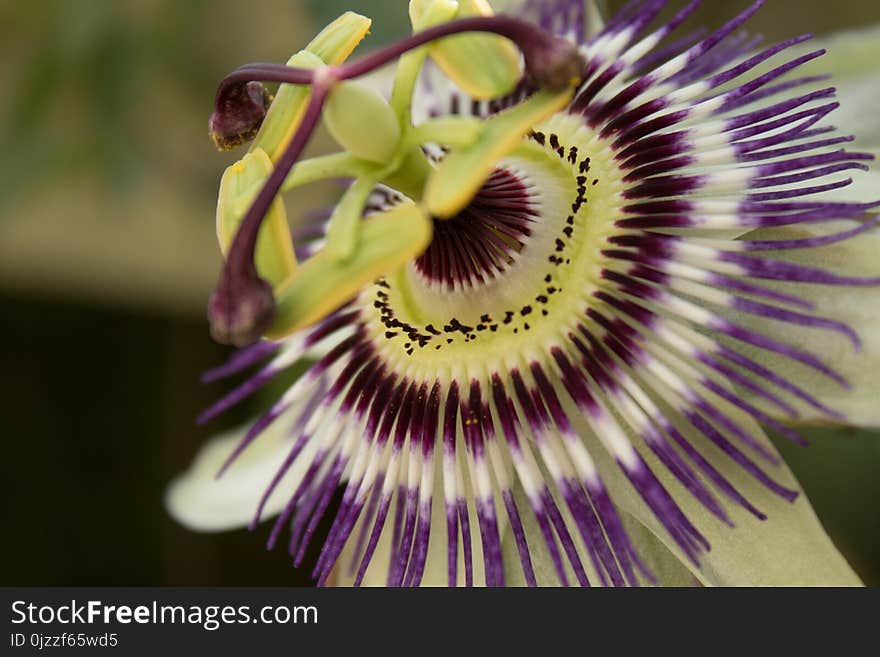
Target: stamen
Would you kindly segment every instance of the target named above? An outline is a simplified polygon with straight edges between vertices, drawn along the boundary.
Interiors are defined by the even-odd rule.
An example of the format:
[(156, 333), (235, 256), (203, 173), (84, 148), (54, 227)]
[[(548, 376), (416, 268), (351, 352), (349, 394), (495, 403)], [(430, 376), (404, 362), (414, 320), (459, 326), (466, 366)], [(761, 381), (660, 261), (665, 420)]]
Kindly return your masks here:
[(561, 91), (578, 83), (586, 67), (586, 63), (576, 46), (567, 40), (555, 36), (525, 21), (508, 16), (491, 16), (460, 19), (426, 29), (365, 57), (361, 60), (341, 67), (340, 79), (344, 80), (358, 77), (377, 69), (411, 50), (441, 38), (467, 32), (485, 32), (505, 37), (514, 42), (523, 54), (526, 70), (536, 85), (552, 91)]
[[(480, 32), (494, 34), (508, 38), (518, 46), (523, 55), (527, 72), (537, 86), (553, 91), (560, 91), (575, 85), (581, 80), (586, 64), (577, 47), (566, 39), (558, 38), (524, 21), (506, 16), (466, 18), (426, 29), (352, 63), (334, 67), (335, 78), (340, 81), (351, 80), (362, 76), (378, 69), (409, 51), (448, 36), (470, 32)], [(260, 82), (272, 82), (302, 85), (315, 85), (317, 69), (303, 68), (272, 63), (254, 63), (238, 68), (221, 82), (215, 100), (215, 110), (210, 120), (211, 132), (219, 146), (225, 150), (247, 142), (255, 135), (265, 114), (268, 96)]]
[(577, 84), (584, 69), (584, 61), (576, 46), (566, 40), (555, 37), (523, 21), (508, 17), (476, 17), (451, 22), (427, 29), (352, 64), (311, 69), (271, 64), (254, 64), (240, 67), (222, 82), (217, 92), (215, 112), (211, 120), (211, 130), (217, 143), (226, 147), (242, 143), (255, 135), (265, 114), (265, 91), (255, 80), (312, 85), (312, 94), (299, 128), (248, 211), (231, 246), (220, 281), (210, 301), (208, 313), (212, 334), (218, 342), (244, 346), (254, 343), (269, 329), (275, 317), (275, 301), (271, 286), (258, 275), (254, 262), (254, 254), (258, 232), (263, 219), (290, 170), (304, 149), (319, 118), (329, 92), (337, 82), (354, 78), (374, 70), (407, 51), (443, 37), (464, 32), (489, 32), (514, 40), (522, 51), (528, 71), (537, 84), (552, 90), (570, 88)]
[(325, 82), (324, 85), (316, 85), (302, 121), (302, 125), (291, 141), (243, 220), (229, 251), (219, 283), (209, 302), (208, 313), (212, 336), (219, 342), (242, 347), (256, 342), (270, 327), (275, 316), (275, 302), (272, 287), (258, 275), (254, 260), (257, 238), (263, 219), (291, 168), (307, 144), (320, 116), (321, 109), (331, 82)]
[(219, 150), (230, 150), (253, 139), (262, 124), (270, 103), (270, 95), (260, 82), (248, 81), (244, 83), (230, 83), (220, 86), (215, 101), (215, 109), (209, 120), (209, 132)]

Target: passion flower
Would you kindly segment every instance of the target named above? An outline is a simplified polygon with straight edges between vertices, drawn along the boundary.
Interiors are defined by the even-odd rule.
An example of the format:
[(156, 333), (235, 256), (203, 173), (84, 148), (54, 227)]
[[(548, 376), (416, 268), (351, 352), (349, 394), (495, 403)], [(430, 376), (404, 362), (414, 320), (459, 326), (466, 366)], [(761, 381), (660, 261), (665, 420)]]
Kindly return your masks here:
[[(268, 545), (290, 529), (289, 550), (298, 566), (338, 488), (344, 493), (313, 575), (325, 584), (340, 560), (357, 585), (371, 573), (392, 586), (437, 582), (502, 586), (513, 576), (537, 585), (535, 554), (552, 566), (540, 579), (560, 583), (630, 585), (654, 581), (626, 526), (634, 513), (698, 574), (711, 544), (685, 506), (728, 526), (744, 512), (762, 520), (768, 516), (742, 489), (744, 476), (789, 503), (799, 496), (758, 424), (801, 443), (786, 421), (805, 416), (851, 421), (819, 390), (850, 385), (812, 335), (842, 336), (858, 351), (862, 341), (853, 326), (817, 312), (808, 290), (833, 286), (842, 294), (880, 284), (880, 278), (852, 275), (788, 253), (821, 253), (871, 232), (873, 203), (843, 203), (823, 196), (852, 183), (846, 171), (865, 170), (872, 155), (845, 148), (853, 140), (825, 123), (839, 103), (817, 77), (788, 75), (824, 53), (785, 54), (809, 39), (806, 35), (761, 49), (739, 31), (763, 2), (756, 2), (712, 34), (667, 41), (701, 3), (692, 1), (659, 28), (648, 30), (667, 2), (634, 0), (600, 29), (586, 30), (582, 1), (528, 2), (518, 15), (493, 16), (485, 2), (412, 1), (413, 36), (351, 63), (344, 63), (370, 22), (350, 13), (329, 27), (287, 66), (260, 63), (240, 68), (221, 84), (211, 128), (218, 145), (232, 145), (256, 136), (249, 155), (225, 174), (217, 225), (227, 262), (208, 312), (215, 338), (245, 347), (206, 380), (236, 375), (272, 356), (268, 364), (202, 415), (207, 422), (297, 363), (311, 362), (305, 374), (227, 452), (221, 474), (241, 468), (232, 508), (261, 490), (252, 525), (270, 511), (279, 514)], [(352, 180), (338, 204), (297, 239), (298, 263), (278, 192), (330, 176)], [(169, 506), (185, 523), (212, 527), (217, 519), (199, 520), (191, 495), (212, 495), (203, 478), (205, 458), (170, 490)], [(299, 161), (321, 117), (344, 150), (337, 154)], [(398, 59), (390, 102), (356, 80), (360, 77)], [(266, 113), (259, 82), (283, 83)], [(275, 473), (259, 482), (268, 463)]]

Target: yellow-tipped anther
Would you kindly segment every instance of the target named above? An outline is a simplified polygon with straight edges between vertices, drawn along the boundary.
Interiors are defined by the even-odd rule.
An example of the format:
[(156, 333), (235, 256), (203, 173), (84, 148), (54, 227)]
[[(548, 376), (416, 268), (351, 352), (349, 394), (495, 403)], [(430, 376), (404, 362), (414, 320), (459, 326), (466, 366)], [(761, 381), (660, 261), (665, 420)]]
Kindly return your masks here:
[(481, 134), (472, 145), (452, 150), (429, 178), (423, 198), (424, 205), (432, 216), (440, 218), (452, 218), (464, 209), (496, 166), (498, 161), (515, 149), (534, 126), (565, 108), (573, 96), (573, 89), (561, 92), (540, 91), (527, 100), (487, 120)]
[(319, 57), (328, 65), (338, 65), (344, 62), (369, 32), (372, 21), (367, 17), (350, 11), (343, 14), (323, 29), (309, 44), (306, 49)]
[[(343, 63), (368, 33), (371, 25), (371, 19), (352, 12), (346, 12), (322, 30), (305, 49), (292, 56), (287, 65), (304, 68), (315, 68), (325, 65), (337, 65)], [(265, 151), (274, 162), (281, 154), (298, 127), (312, 91), (306, 86), (301, 85), (281, 84), (264, 120), (261, 128), (250, 149), (260, 148)]]
[(369, 161), (384, 163), (391, 159), (397, 148), (401, 133), (399, 124), (394, 112), (378, 91), (357, 82), (342, 82), (334, 87), (325, 103), (323, 118), (328, 129), (336, 141), (344, 148), (356, 156)]
[[(429, 47), (430, 55), (444, 73), (464, 91), (477, 99), (489, 99), (506, 95), (514, 89), (522, 75), (519, 51), (511, 41), (499, 36), (483, 34), (465, 34), (440, 39)], [(413, 0), (410, 4), (410, 17), (415, 30), (422, 30), (437, 24), (436, 15), (447, 13), (456, 19), (493, 15), (492, 7), (485, 0)]]
[[(244, 215), (239, 209), (238, 199), (241, 194), (248, 193), (256, 182), (262, 180), (272, 171), (273, 165), (266, 153), (260, 149), (256, 149), (226, 169), (221, 179), (216, 218), (217, 234), (221, 249), (225, 255), (233, 240)], [(260, 276), (274, 286), (281, 284), (295, 273), (297, 265), (283, 201), (279, 198), (274, 201), (264, 220), (257, 238), (255, 257), (256, 268)]]
[(317, 322), (357, 295), (363, 288), (382, 276), (395, 271), (423, 252), (431, 241), (433, 225), (430, 219), (414, 204), (406, 203), (364, 220), (361, 225), (356, 247), (350, 258), (344, 261), (332, 260), (325, 251), (319, 252), (300, 267), (296, 275), (276, 293), (277, 309), (276, 319), (268, 334), (269, 339), (277, 339)]

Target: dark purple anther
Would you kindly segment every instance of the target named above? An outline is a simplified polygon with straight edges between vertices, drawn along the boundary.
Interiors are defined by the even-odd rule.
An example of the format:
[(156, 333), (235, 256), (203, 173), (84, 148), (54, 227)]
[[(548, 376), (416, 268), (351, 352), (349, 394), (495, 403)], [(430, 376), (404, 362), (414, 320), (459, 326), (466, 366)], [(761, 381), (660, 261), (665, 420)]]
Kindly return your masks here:
[(562, 91), (576, 86), (581, 80), (587, 65), (586, 61), (574, 44), (567, 40), (557, 37), (545, 32), (536, 30), (530, 33), (529, 38), (516, 42), (522, 51), (527, 71), (532, 81), (539, 87), (555, 91)]
[(218, 149), (223, 151), (232, 149), (240, 145), (251, 141), (257, 134), (265, 116), (270, 102), (270, 96), (262, 84), (256, 81), (232, 84), (223, 87), (219, 90), (215, 102), (215, 108), (209, 120), (210, 135)]
[(224, 275), (210, 298), (208, 309), (208, 315), (212, 337), (219, 343), (243, 347), (253, 344), (258, 341), (270, 326), (275, 316), (275, 303), (271, 285), (257, 275), (254, 264), (251, 259), (244, 265), (243, 270), (237, 275)]

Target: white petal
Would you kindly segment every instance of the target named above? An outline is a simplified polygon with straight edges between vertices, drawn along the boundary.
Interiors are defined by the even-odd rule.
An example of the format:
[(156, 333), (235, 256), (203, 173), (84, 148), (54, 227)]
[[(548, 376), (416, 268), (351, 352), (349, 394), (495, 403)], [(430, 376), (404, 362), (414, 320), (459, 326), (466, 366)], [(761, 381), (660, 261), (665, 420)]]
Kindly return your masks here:
[(880, 78), (877, 62), (880, 57), (880, 24), (839, 33), (826, 38), (804, 44), (800, 49), (814, 49), (818, 46), (826, 48), (829, 53), (804, 67), (807, 74), (830, 73), (834, 76), (832, 82), (837, 88), (842, 107), (832, 115), (843, 130), (854, 132), (862, 145), (866, 144), (876, 151), (880, 146), (880, 117), (874, 109), (877, 105), (863, 104), (867, 101), (880, 99), (880, 87), (877, 83)]
[[(833, 74), (832, 80), (821, 84), (832, 85), (837, 88), (837, 97), (842, 105), (830, 115), (828, 122), (839, 127), (840, 133), (856, 135), (856, 142), (850, 149), (880, 155), (880, 113), (876, 109), (880, 104), (880, 68), (876, 65), (880, 54), (880, 24), (839, 33), (826, 38), (810, 41), (790, 51), (791, 58), (822, 46), (829, 51), (826, 55), (797, 70), (797, 75)], [(880, 200), (880, 170), (875, 166), (871, 172), (853, 172), (854, 185), (821, 195), (823, 199), (841, 201), (871, 201)]]
[[(877, 67), (873, 66), (869, 71), (857, 74), (840, 76), (836, 74), (830, 82), (838, 88), (838, 96), (841, 106), (830, 115), (828, 121), (838, 127), (840, 133), (855, 136), (856, 140), (849, 150), (871, 153), (876, 157), (880, 156), (880, 113), (876, 110), (880, 105), (880, 75)], [(854, 171), (849, 174), (853, 181), (852, 185), (821, 194), (822, 200), (842, 202), (875, 202), (880, 200), (880, 167), (876, 162), (868, 163), (871, 167), (870, 171)], [(874, 39), (880, 40), (880, 29), (875, 29), (870, 32)]]
[[(617, 506), (636, 550), (662, 586), (691, 586), (698, 583), (708, 586), (860, 586), (861, 582), (827, 536), (798, 483), (786, 466), (766, 466), (765, 470), (783, 486), (801, 492), (794, 504), (767, 490), (695, 431), (679, 424), (680, 429), (694, 445), (747, 499), (768, 516), (766, 521), (759, 520), (746, 511), (725, 502), (726, 510), (736, 526), (731, 528), (706, 511), (646, 449), (640, 452), (685, 514), (711, 544), (711, 550), (701, 557), (699, 569), (686, 559), (652, 512), (637, 494), (616, 465), (591, 437), (586, 441), (597, 461), (604, 482)], [(534, 568), (540, 586), (559, 586), (552, 562), (530, 513), (525, 512), (522, 516), (528, 539)], [(510, 585), (523, 585), (513, 536), (507, 534), (504, 545), (506, 573)], [(775, 449), (756, 424), (731, 409), (730, 415), (775, 454)], [(575, 526), (569, 530), (576, 535)], [(582, 553), (582, 562), (588, 558)]]
[(386, 99), (390, 99), (394, 82), (395, 72), (395, 67), (391, 65), (386, 65), (367, 74), (357, 79), (359, 83), (363, 84), (377, 91)]
[[(857, 352), (846, 337), (833, 332), (743, 316), (735, 318), (739, 323), (816, 354), (848, 380), (853, 389), (847, 390), (816, 371), (777, 355), (752, 348), (743, 349), (760, 363), (778, 374), (789, 378), (825, 404), (844, 414), (846, 423), (864, 426), (880, 426), (880, 404), (877, 399), (880, 388), (880, 286), (857, 287), (786, 284), (779, 283), (771, 286), (797, 295), (815, 304), (815, 314), (842, 322), (856, 331), (862, 340), (862, 350)], [(838, 244), (790, 253), (784, 257), (788, 260), (825, 269), (843, 275), (880, 278), (880, 232), (876, 230)], [(782, 229), (755, 231), (747, 239), (799, 239), (855, 227), (855, 222), (835, 222), (834, 226), (815, 227), (806, 225)], [(824, 418), (810, 407), (797, 403), (804, 422)]]
[[(435, 469), (430, 539), (425, 567), (421, 583), (422, 587), (448, 587), (448, 543), (444, 496), (442, 458), (435, 461)], [(387, 583), (392, 546), (393, 521), (397, 499), (392, 506), (374, 554), (361, 584), (365, 587), (385, 587)], [(471, 537), (472, 541), (473, 577), (475, 585), (482, 586), (485, 582), (485, 569), (482, 557), (482, 547), (478, 519), (475, 512), (475, 501), (468, 472), (462, 473), (466, 483)], [(330, 580), (334, 586), (347, 587), (354, 585), (355, 573), (351, 567), (352, 560), (357, 556), (359, 564), (360, 555), (355, 555), (354, 549), (363, 525), (364, 518), (360, 519), (344, 549), (336, 566), (336, 576)], [(496, 502), (496, 515), (502, 541), (509, 532), (509, 523), (502, 503)], [(459, 587), (464, 585), (464, 561), (460, 535), (459, 537), (457, 574)], [(514, 567), (519, 570), (519, 556), (514, 555)], [(505, 553), (505, 576), (507, 576), (508, 559)]]
[[(448, 583), (448, 568), (446, 552), (446, 521), (443, 502), (442, 484), (437, 483), (432, 509), (432, 524), (428, 555), (421, 584), (422, 587), (446, 587)], [(361, 585), (365, 587), (385, 587), (387, 584), (392, 544), (392, 519), (395, 511), (393, 505), (377, 547)], [(349, 587), (354, 584), (355, 574), (350, 567), (354, 554), (355, 540), (349, 540), (336, 567), (337, 577), (334, 581), (334, 586)], [(479, 557), (479, 545), (475, 543), (475, 576), (482, 580), (482, 561)], [(352, 535), (355, 539), (359, 534), (363, 523), (359, 522)], [(463, 564), (460, 560), (459, 573), (463, 572)]]
[[(708, 586), (860, 586), (861, 582), (829, 538), (794, 476), (785, 465), (764, 468), (777, 482), (802, 494), (791, 504), (765, 488), (692, 430), (687, 432), (689, 438), (748, 500), (769, 517), (762, 522), (743, 509), (726, 506), (736, 528), (729, 528), (707, 511), (676, 482), (649, 454), (644, 454), (660, 480), (674, 496), (680, 507), (711, 544), (711, 550), (701, 558), (700, 568), (696, 568), (685, 559), (648, 508), (618, 475), (607, 482), (617, 502), (656, 535), (670, 551), (677, 555), (699, 581)], [(757, 425), (740, 415), (736, 419), (771, 450), (776, 450)]]
[[(697, 585), (698, 581), (677, 556), (670, 551), (652, 532), (627, 512), (621, 512), (620, 516), (634, 547), (642, 560), (655, 577), (659, 586), (674, 587), (689, 587)], [(560, 583), (554, 564), (533, 514), (528, 509), (529, 503), (521, 486), (517, 486), (513, 493), (518, 506), (522, 510), (521, 517), (529, 547), (532, 564), (539, 587), (558, 587)], [(505, 535), (502, 547), (505, 563), (505, 579), (508, 587), (525, 587), (526, 583), (520, 564), (520, 558), (514, 535), (509, 530)], [(578, 541), (576, 545), (583, 565), (588, 571), (592, 581), (597, 581), (592, 565), (582, 543)], [(577, 581), (567, 561), (564, 562), (570, 582)], [(570, 521), (568, 527), (573, 536), (578, 535), (578, 528)]]
[(592, 37), (599, 34), (603, 30), (605, 23), (605, 17), (610, 16), (607, 5), (607, 0), (585, 0), (586, 6), (586, 11), (588, 35)]
[[(237, 529), (248, 525), (251, 521), (264, 492), (293, 445), (290, 428), (291, 415), (287, 414), (278, 420), (238, 457), (220, 479), (216, 478), (217, 473), (250, 425), (222, 434), (203, 446), (188, 469), (171, 482), (166, 492), (165, 505), (174, 519), (192, 530), (210, 532)], [(307, 468), (314, 448), (308, 445), (276, 489), (266, 505), (263, 516), (267, 518), (278, 514), (285, 505)]]

